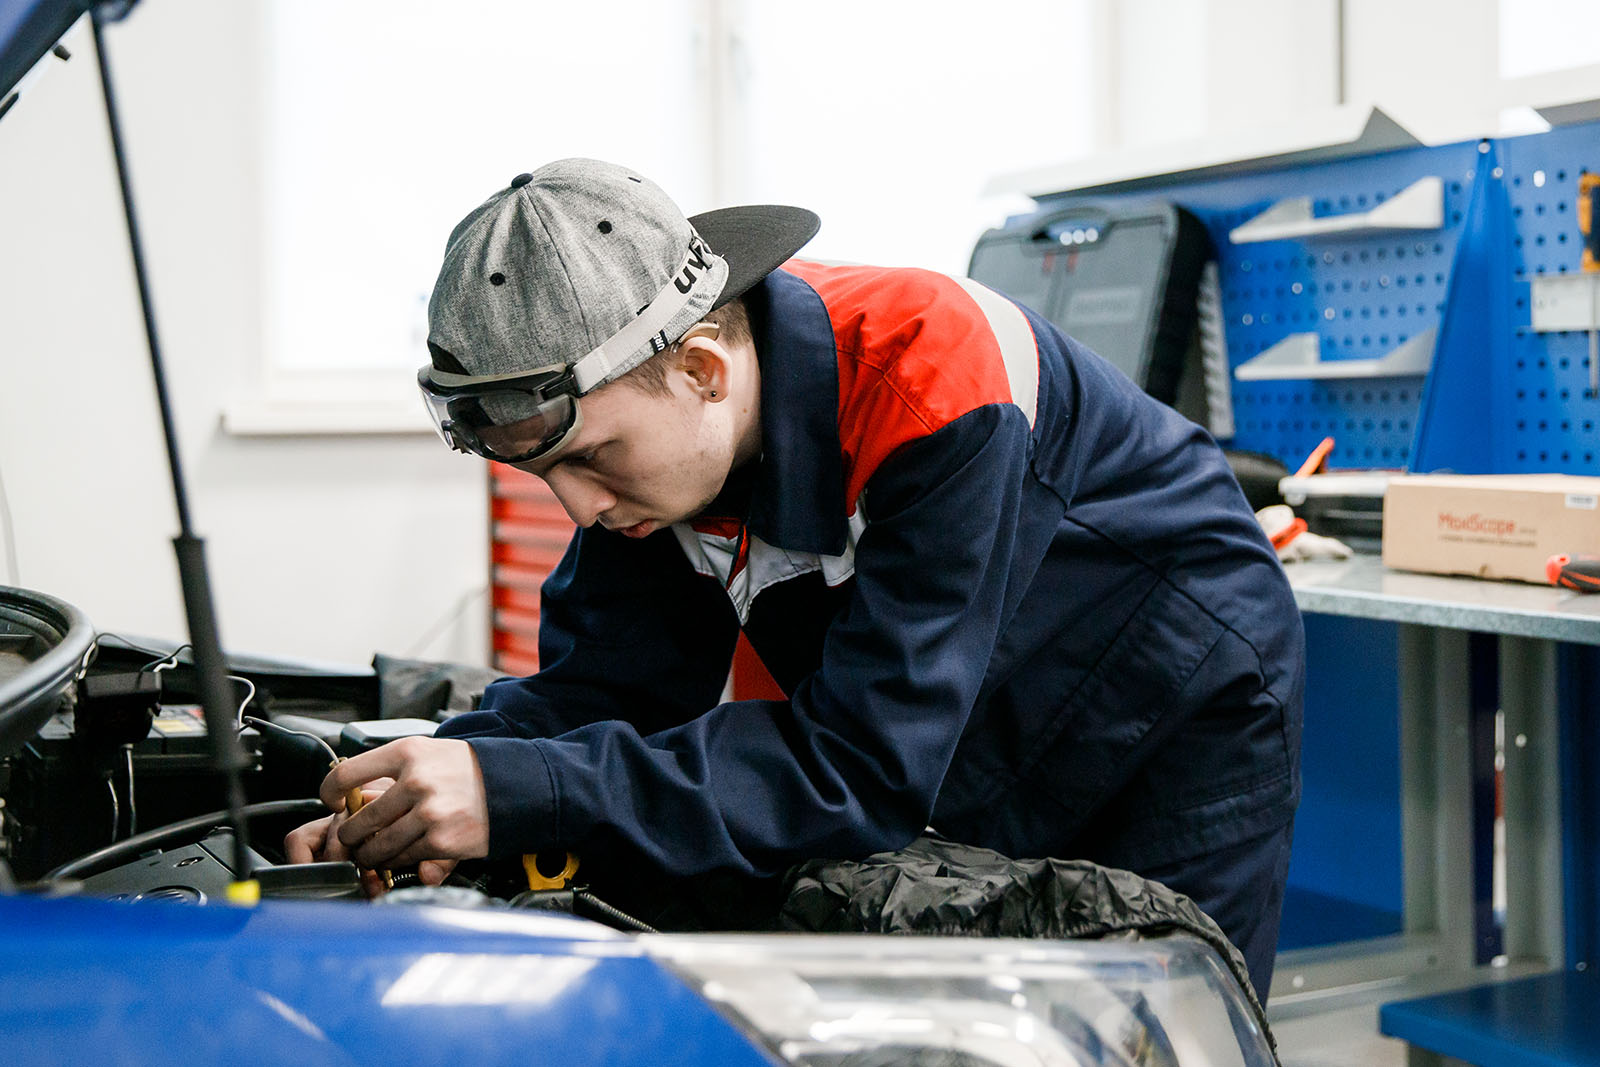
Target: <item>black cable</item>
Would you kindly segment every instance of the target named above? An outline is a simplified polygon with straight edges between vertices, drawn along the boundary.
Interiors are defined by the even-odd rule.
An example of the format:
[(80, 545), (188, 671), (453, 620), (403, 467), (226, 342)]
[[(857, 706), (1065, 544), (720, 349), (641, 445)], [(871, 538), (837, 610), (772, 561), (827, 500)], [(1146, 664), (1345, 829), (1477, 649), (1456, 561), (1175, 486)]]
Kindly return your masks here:
[(241, 716), (241, 726), (248, 725), (254, 726), (259, 730), (277, 735), (281, 737), (290, 736), (307, 738), (317, 743), (328, 753), (331, 762), (336, 763), (340, 760), (335, 750), (328, 745), (324, 739), (308, 732), (288, 729), (277, 724), (252, 716)]
[[(196, 832), (217, 826), (230, 824), (230, 811), (224, 810), (204, 814), (137, 835), (64, 863), (46, 874), (39, 881), (44, 882), (67, 878), (82, 878), (119, 863), (128, 861), (149, 850), (163, 848)], [(328, 809), (317, 799), (301, 799), (258, 802), (242, 806), (239, 814), (242, 819), (276, 816), (311, 816), (328, 814)]]

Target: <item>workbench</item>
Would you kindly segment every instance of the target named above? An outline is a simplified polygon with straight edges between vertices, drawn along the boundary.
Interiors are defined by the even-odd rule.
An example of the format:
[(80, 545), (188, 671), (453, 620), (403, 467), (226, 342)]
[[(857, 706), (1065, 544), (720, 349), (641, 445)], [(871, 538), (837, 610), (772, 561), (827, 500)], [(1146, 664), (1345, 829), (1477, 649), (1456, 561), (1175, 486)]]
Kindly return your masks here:
[[(1272, 991), (1274, 1014), (1283, 1019), (1355, 998), (1381, 1001), (1382, 1032), (1411, 1042), (1414, 1065), (1445, 1056), (1481, 1063), (1591, 1063), (1575, 1050), (1600, 1048), (1600, 988), (1593, 975), (1599, 873), (1595, 870), (1600, 719), (1600, 598), (1553, 587), (1401, 572), (1385, 568), (1375, 555), (1359, 555), (1347, 561), (1292, 563), (1285, 568), (1309, 627), (1322, 615), (1394, 624), (1398, 629), (1399, 810), (1403, 886), (1402, 929), (1397, 935), (1281, 953)], [(1485, 766), (1493, 789), (1493, 722), (1496, 709), (1504, 718), (1503, 774), (1499, 776), (1505, 859), (1503, 915), (1489, 908), (1483, 875), (1492, 854), (1494, 805), (1482, 804)], [(1548, 1048), (1529, 1045), (1527, 1014), (1505, 1006), (1532, 1000), (1549, 1006), (1540, 1017)], [(1311, 660), (1345, 653), (1311, 643)]]

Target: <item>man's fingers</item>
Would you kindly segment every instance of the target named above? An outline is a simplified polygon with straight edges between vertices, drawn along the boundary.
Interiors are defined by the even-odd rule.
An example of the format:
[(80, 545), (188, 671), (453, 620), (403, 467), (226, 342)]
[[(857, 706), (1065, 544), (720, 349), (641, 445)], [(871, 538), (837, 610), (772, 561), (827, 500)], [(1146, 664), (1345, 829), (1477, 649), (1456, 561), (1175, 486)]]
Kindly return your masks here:
[(349, 852), (338, 836), (339, 830), (344, 821), (344, 817), (341, 813), (328, 817), (319, 858), (325, 861), (337, 861), (349, 859)]
[(410, 800), (400, 788), (387, 790), (367, 803), (355, 814), (344, 816), (339, 831), (339, 838), (346, 847), (352, 848), (402, 817), (412, 807)]
[(343, 811), (345, 794), (352, 788), (376, 783), (380, 779), (398, 777), (406, 761), (406, 746), (400, 742), (392, 742), (340, 762), (332, 768), (322, 782), (319, 792), (322, 802), (335, 811)]
[(419, 878), (422, 873), (421, 867), (425, 863), (436, 864), (448, 862), (450, 866), (440, 876), (440, 882), (455, 863), (455, 859), (441, 860), (439, 855), (440, 849), (435, 845), (429, 843), (424, 835), (419, 837), (387, 861), (388, 866), (395, 867), (418, 866)]
[(452, 859), (445, 860), (422, 860), (418, 866), (418, 873), (420, 881), (425, 885), (440, 885), (456, 866), (457, 861)]
[(303, 825), (291, 831), (284, 839), (284, 846), (287, 862), (291, 864), (302, 864), (314, 862), (318, 853), (322, 851), (334, 816), (330, 815)]
[(361, 867), (405, 866), (419, 858), (403, 859), (407, 852), (417, 846), (429, 827), (413, 810), (374, 834), (366, 837), (352, 848), (351, 854), (356, 863)]

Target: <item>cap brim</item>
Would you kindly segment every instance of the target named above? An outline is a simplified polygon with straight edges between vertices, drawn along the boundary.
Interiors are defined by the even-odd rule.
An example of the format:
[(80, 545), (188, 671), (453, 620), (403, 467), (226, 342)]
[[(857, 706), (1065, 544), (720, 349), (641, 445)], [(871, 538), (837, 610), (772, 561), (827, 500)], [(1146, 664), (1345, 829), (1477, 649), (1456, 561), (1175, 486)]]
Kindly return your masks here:
[(691, 217), (690, 222), (709, 247), (728, 263), (728, 279), (711, 308), (720, 307), (747, 291), (792, 257), (813, 237), (820, 227), (820, 217), (806, 209), (782, 205), (750, 205), (718, 209)]

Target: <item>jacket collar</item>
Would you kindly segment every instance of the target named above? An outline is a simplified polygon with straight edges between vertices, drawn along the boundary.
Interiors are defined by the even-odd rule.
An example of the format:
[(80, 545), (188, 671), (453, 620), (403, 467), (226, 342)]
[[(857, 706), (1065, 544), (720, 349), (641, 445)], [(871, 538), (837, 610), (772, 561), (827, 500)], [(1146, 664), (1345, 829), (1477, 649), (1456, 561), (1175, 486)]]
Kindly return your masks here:
[(838, 431), (838, 368), (834, 334), (829, 314), (818, 293), (801, 279), (780, 269), (745, 294), (761, 375), (761, 426), (763, 453), (751, 499), (748, 524), (752, 534), (777, 547), (823, 555), (839, 555), (845, 552), (847, 529), (843, 466)]

